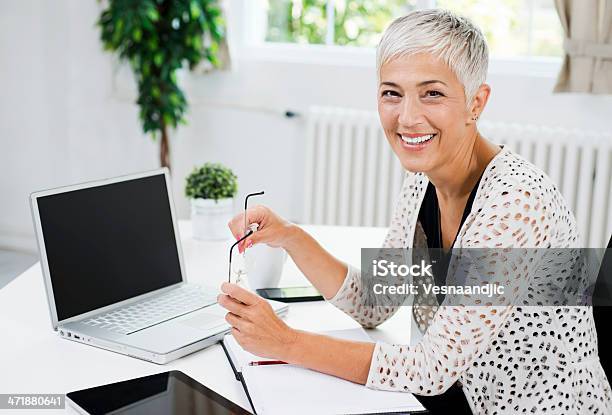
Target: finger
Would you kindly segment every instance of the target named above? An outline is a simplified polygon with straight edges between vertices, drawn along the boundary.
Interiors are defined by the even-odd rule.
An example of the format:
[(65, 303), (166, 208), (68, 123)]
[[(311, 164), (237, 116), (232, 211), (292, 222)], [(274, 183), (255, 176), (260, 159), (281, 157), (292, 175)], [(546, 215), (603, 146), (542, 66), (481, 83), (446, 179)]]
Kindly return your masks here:
[[(246, 211), (236, 215), (228, 224), (231, 231), (236, 240), (240, 239), (249, 231), (245, 226), (245, 221), (247, 227), (250, 225), (255, 223), (262, 227), (267, 215), (265, 206), (259, 205), (248, 209)], [(245, 249), (252, 246), (253, 242), (249, 241), (248, 238), (238, 243), (238, 249), (239, 253), (243, 253)], [(246, 214), (246, 220), (244, 219)]]
[(247, 238), (242, 242), (245, 244), (245, 248), (250, 248), (255, 245), (263, 243), (266, 243), (271, 240), (270, 236), (272, 231), (268, 228), (269, 229), (259, 230)]
[[(249, 235), (253, 235), (254, 231), (251, 230), (247, 228), (245, 232), (243, 233), (238, 234), (234, 234), (234, 238), (235, 237), (237, 241), (241, 241), (238, 244), (238, 252), (243, 253), (246, 248), (250, 248), (253, 244), (253, 242), (249, 240), (250, 236), (246, 236)], [(244, 226), (240, 226), (241, 229), (244, 229)]]
[(252, 305), (257, 303), (260, 301), (261, 297), (241, 287), (236, 284), (224, 282), (221, 286), (221, 290), (222, 292), (243, 303), (246, 305)]
[(236, 328), (232, 327), (231, 332), (232, 336), (234, 337), (238, 344), (246, 350), (245, 336), (243, 332), (242, 332)]
[(244, 224), (243, 226), (244, 221), (243, 216), (244, 218), (244, 212), (241, 212), (233, 217), (228, 223), (228, 225), (234, 236), (234, 237), (239, 238), (242, 233), (243, 233), (244, 229)]
[(237, 315), (230, 312), (229, 312), (225, 315), (225, 319), (227, 323), (231, 325), (231, 326), (240, 330), (244, 323), (241, 318)]
[[(257, 205), (247, 209), (245, 213), (247, 218), (247, 226), (253, 223), (257, 223), (261, 226), (264, 221), (266, 217), (266, 211), (264, 205)], [(244, 218), (241, 219), (244, 221)], [(244, 223), (243, 226), (244, 228)]]
[(230, 227), (238, 233), (243, 235), (245, 232), (245, 213), (247, 218), (247, 226), (252, 223), (259, 223), (263, 221), (265, 217), (265, 214), (259, 205), (258, 206), (249, 208), (245, 211), (240, 212), (233, 217), (230, 222)]
[[(249, 230), (245, 228), (245, 212), (241, 212), (233, 217), (228, 223), (228, 227), (229, 227), (234, 237), (239, 240)], [(262, 209), (253, 208), (249, 208), (246, 212), (247, 220), (246, 219), (247, 227), (251, 224), (256, 223), (259, 225), (265, 216), (266, 215), (259, 211)]]
[(232, 221), (228, 222), (228, 226), (234, 238), (237, 240), (241, 238), (240, 232), (234, 224), (233, 224)]
[(237, 315), (241, 317), (245, 317), (247, 307), (243, 304), (237, 301), (228, 295), (224, 294), (219, 294), (217, 300), (220, 305), (224, 308), (232, 313)]
[(242, 253), (247, 249), (253, 246), (254, 244), (253, 239), (252, 239), (256, 232), (252, 232), (251, 235), (246, 238), (238, 244), (238, 248), (240, 253)]

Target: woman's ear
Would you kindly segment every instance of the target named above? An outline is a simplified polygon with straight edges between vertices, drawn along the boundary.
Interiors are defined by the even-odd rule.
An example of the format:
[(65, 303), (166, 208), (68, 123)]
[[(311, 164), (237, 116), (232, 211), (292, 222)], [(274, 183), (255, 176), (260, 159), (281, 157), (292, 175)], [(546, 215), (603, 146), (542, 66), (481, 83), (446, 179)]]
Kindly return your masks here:
[(476, 122), (480, 116), (484, 109), (489, 98), (491, 89), (488, 84), (482, 84), (478, 89), (475, 95), (472, 100), (469, 110), (468, 115), (467, 124), (472, 124)]

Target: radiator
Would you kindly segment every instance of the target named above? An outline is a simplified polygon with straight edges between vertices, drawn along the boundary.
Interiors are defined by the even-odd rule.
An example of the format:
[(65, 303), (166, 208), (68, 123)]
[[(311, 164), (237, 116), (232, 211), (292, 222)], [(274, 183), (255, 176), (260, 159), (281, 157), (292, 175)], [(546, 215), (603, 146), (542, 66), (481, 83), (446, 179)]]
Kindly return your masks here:
[[(305, 223), (335, 225), (368, 226), (388, 226), (401, 185), (404, 171), (389, 146), (380, 125), (377, 112), (328, 107), (311, 107), (307, 114), (305, 190), (303, 219)], [(587, 132), (561, 128), (488, 121), (484, 120), (479, 123), (479, 130), (491, 141), (505, 145), (536, 165), (549, 175), (562, 193), (576, 217), (582, 240), (581, 247), (605, 247), (612, 231), (612, 133)]]

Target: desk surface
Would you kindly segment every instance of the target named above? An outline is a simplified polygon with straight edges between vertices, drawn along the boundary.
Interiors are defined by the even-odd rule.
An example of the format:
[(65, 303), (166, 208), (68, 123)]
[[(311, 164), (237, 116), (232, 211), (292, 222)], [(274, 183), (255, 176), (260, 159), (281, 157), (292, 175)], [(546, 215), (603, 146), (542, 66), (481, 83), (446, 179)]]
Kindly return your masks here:
[[(0, 291), (0, 330), (2, 334), (0, 346), (0, 393), (64, 393), (85, 388), (171, 370), (179, 370), (250, 411), (250, 406), (240, 383), (236, 381), (222, 349), (218, 344), (162, 366), (100, 349), (62, 339), (52, 330), (40, 266), (38, 262)], [(218, 287), (225, 277), (227, 270), (226, 256), (231, 241), (205, 242), (192, 239), (190, 221), (180, 221), (179, 226), (188, 281), (201, 282)], [(315, 226), (304, 226), (325, 248), (344, 261), (357, 265), (360, 261), (360, 248), (381, 246), (386, 228), (370, 228)], [(293, 327), (313, 331), (332, 330), (358, 327), (357, 323), (326, 302), (292, 304), (286, 322)], [(402, 308), (395, 317), (370, 332), (371, 338), (392, 342), (410, 342), (409, 312)], [(305, 285), (309, 283), (289, 258), (284, 269), (280, 285), (287, 286)], [(46, 410), (40, 413), (50, 414), (57, 411)]]

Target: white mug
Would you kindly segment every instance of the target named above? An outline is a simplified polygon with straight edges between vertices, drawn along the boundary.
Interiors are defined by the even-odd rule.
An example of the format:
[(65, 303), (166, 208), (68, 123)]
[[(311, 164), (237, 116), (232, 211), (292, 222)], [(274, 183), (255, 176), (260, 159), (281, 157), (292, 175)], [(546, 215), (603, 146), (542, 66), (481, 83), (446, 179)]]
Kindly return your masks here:
[(257, 244), (246, 250), (247, 272), (247, 278), (249, 287), (253, 290), (264, 288), (277, 288), (279, 283), (287, 256), (286, 250), (279, 248), (274, 248), (263, 243)]

